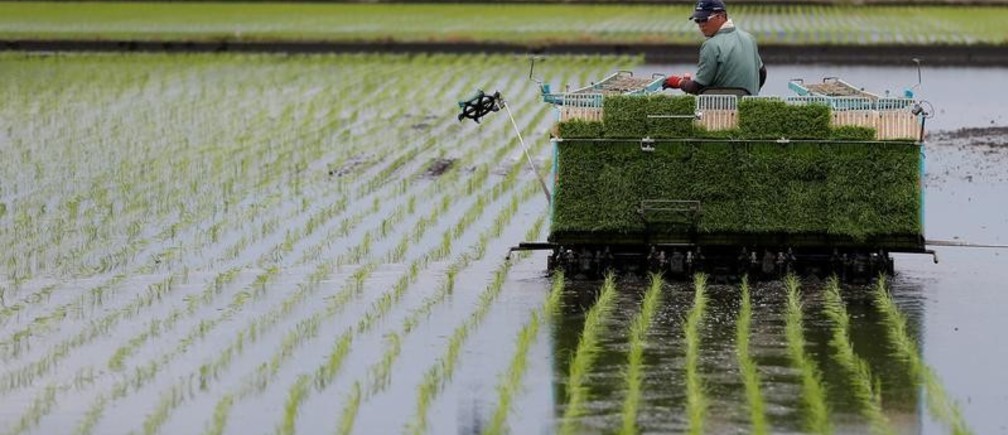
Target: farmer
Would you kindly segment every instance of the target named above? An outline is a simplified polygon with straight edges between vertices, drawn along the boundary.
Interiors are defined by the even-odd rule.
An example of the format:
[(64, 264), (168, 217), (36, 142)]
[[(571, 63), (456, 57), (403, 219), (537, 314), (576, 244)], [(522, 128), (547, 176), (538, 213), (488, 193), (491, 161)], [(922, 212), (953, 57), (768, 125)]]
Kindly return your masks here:
[(766, 80), (766, 69), (759, 55), (756, 42), (752, 35), (735, 27), (733, 22), (728, 16), (724, 3), (720, 0), (699, 0), (690, 19), (694, 21), (707, 39), (701, 46), (697, 72), (692, 78), (688, 73), (681, 76), (671, 75), (664, 81), (663, 88), (676, 88), (690, 94), (699, 94), (710, 88), (736, 88), (744, 91), (749, 95), (757, 95)]

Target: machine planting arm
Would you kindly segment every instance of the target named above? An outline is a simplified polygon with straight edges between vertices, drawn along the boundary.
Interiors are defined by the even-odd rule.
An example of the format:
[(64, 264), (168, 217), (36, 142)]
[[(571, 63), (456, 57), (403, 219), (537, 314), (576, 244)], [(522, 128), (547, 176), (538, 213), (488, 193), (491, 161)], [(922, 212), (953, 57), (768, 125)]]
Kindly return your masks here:
[(458, 120), (461, 121), (467, 118), (472, 119), (478, 123), (480, 118), (492, 112), (499, 111), (502, 107), (506, 110), (531, 169), (537, 176), (547, 200), (549, 204), (552, 198), (544, 180), (536, 167), (508, 105), (501, 95), (499, 91), (491, 95), (487, 95), (483, 90), (478, 90), (477, 94), (468, 100), (458, 102), (459, 106), (463, 111), (458, 115)]

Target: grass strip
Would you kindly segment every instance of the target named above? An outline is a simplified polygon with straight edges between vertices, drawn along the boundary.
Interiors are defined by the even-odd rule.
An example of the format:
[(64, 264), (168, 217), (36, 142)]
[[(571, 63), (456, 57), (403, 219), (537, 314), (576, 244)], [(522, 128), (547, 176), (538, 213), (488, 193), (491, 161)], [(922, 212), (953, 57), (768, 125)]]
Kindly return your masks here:
[(741, 305), (736, 327), (736, 352), (747, 400), (747, 405), (749, 412), (751, 433), (760, 435), (769, 433), (769, 428), (766, 418), (764, 401), (760, 389), (760, 381), (756, 364), (750, 354), (750, 337), (753, 309), (752, 311), (751, 291), (747, 275), (742, 280), (740, 288), (741, 296)]
[[(434, 4), (230, 3), (181, 3), (131, 2), (45, 3), (47, 2), (0, 2), (0, 38), (110, 39), (149, 40), (179, 39), (201, 41), (353, 41), (578, 43), (696, 43), (701, 39), (694, 24), (685, 19), (692, 5), (684, 3), (678, 5), (520, 4)], [(1008, 10), (1004, 6), (951, 8), (940, 5), (863, 6), (846, 3), (839, 6), (798, 4), (783, 9), (774, 5), (731, 5), (732, 18), (756, 37), (760, 44), (888, 44), (927, 43), (936, 44), (1003, 43), (1003, 24), (1008, 18)], [(481, 20), (492, 15), (494, 20)]]
[(890, 294), (884, 277), (880, 276), (877, 281), (874, 292), (876, 307), (882, 316), (890, 342), (898, 356), (906, 362), (912, 377), (922, 383), (927, 395), (927, 404), (929, 412), (936, 420), (946, 425), (951, 433), (958, 435), (973, 433), (962, 415), (958, 405), (948, 394), (937, 375), (922, 359), (915, 343), (907, 332), (906, 319), (896, 306)]
[(636, 434), (640, 432), (637, 422), (638, 409), (642, 393), (643, 371), (644, 367), (643, 354), (648, 331), (658, 307), (661, 305), (663, 280), (660, 274), (651, 274), (650, 279), (650, 286), (646, 292), (639, 312), (634, 318), (630, 327), (630, 350), (628, 354), (627, 385), (627, 394), (623, 404), (622, 413), (622, 427), (620, 433), (625, 435)]
[(825, 390), (820, 372), (815, 363), (805, 350), (805, 345), (800, 285), (798, 278), (793, 275), (789, 275), (784, 279), (787, 295), (785, 331), (789, 356), (794, 366), (800, 373), (802, 385), (802, 412), (806, 431), (817, 433), (832, 433), (832, 427), (829, 418), (829, 411), (825, 397)]

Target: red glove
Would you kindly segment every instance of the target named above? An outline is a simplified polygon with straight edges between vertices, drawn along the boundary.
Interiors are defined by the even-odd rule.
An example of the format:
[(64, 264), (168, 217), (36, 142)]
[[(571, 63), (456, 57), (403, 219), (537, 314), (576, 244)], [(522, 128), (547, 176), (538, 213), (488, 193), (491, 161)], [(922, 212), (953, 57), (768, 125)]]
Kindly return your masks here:
[(669, 75), (663, 83), (663, 89), (673, 88), (678, 89), (680, 86), (682, 79), (682, 77), (674, 75)]

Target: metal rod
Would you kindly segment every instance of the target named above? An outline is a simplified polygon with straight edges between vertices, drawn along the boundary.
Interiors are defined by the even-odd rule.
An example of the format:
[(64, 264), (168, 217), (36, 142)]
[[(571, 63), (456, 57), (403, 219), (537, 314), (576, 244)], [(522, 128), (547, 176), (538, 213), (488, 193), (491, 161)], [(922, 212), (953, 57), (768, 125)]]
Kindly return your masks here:
[(522, 136), (507, 102), (502, 97), (501, 104), (506, 110), (513, 126), (525, 155), (530, 166), (539, 181), (548, 203), (551, 204), (551, 195), (544, 180), (536, 167)]
[(931, 246), (957, 247), (976, 248), (1006, 249), (1008, 249), (1008, 245), (980, 244), (976, 244), (965, 242), (952, 241), (934, 240), (926, 240), (924, 244)]

